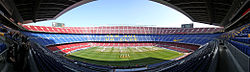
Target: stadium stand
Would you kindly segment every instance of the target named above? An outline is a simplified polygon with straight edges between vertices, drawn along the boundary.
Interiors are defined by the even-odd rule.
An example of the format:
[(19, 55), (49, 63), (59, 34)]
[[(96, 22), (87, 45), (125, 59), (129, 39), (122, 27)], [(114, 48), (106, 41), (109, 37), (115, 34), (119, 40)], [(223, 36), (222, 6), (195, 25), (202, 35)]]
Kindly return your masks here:
[(249, 46), (250, 42), (250, 24), (248, 24), (250, 23), (246, 24), (231, 31), (227, 33), (222, 34), (221, 37), (229, 40), (227, 40), (227, 41), (237, 48), (244, 53), (249, 56), (250, 56), (250, 44)]
[(2, 42), (0, 44), (0, 53), (1, 53), (7, 49), (6, 45)]
[(49, 50), (53, 51), (53, 53), (67, 54), (70, 53), (80, 50), (84, 49), (85, 48), (91, 47), (90, 43), (73, 43), (75, 44), (70, 44), (55, 46), (50, 46), (46, 48), (51, 49)]
[[(221, 34), (203, 34), (199, 35), (197, 34), (183, 34), (169, 35), (161, 34), (159, 31), (159, 34), (147, 34), (140, 31), (130, 34), (98, 34), (91, 32), (86, 32), (86, 34), (63, 34), (66, 33), (73, 32), (73, 30), (60, 30), (58, 27), (58, 31), (63, 31), (65, 32), (53, 33), (45, 33), (23, 32), (25, 31), (21, 32), (23, 34), (30, 37), (27, 39), (32, 42), (36, 42), (40, 45), (42, 45), (39, 47), (46, 46), (48, 47), (46, 48), (40, 48), (47, 52), (51, 53), (51, 55), (56, 54), (63, 54), (63, 55), (78, 51), (78, 50), (87, 49), (88, 47), (101, 46), (108, 46), (117, 47), (132, 46), (130, 47), (137, 46), (154, 46), (163, 47), (168, 49), (177, 51), (182, 52), (198, 52), (204, 49), (200, 49), (199, 46), (206, 44), (211, 41), (215, 40), (214, 39), (220, 35)], [(60, 71), (58, 70), (62, 68), (56, 68), (61, 66), (62, 61), (61, 62), (55, 61), (56, 59), (52, 57), (45, 57), (50, 55), (39, 55), (43, 53), (34, 53), (37, 51), (34, 51), (33, 55), (35, 55), (35, 61), (39, 64), (43, 71)], [(72, 61), (78, 65), (80, 65), (75, 67), (70, 66), (76, 70), (83, 69), (81, 70), (88, 71), (108, 71), (116, 69), (125, 68), (137, 68), (132, 66), (128, 67), (105, 66), (103, 66), (90, 64), (83, 62), (76, 61), (68, 59), (63, 59), (61, 56), (62, 60), (64, 60), (67, 64), (67, 61)], [(202, 55), (197, 57), (189, 60), (182, 64), (185, 66), (187, 65), (184, 63), (192, 63), (204, 57), (205, 58), (198, 62), (198, 64), (201, 64), (204, 59), (205, 62), (203, 63), (208, 64), (209, 59), (211, 59), (206, 53), (212, 53), (210, 51), (198, 55)], [(175, 64), (172, 62), (177, 62), (177, 64), (181, 62), (182, 61), (166, 61), (161, 63), (149, 65), (147, 70), (153, 70), (156, 68), (172, 65)], [(163, 70), (172, 71), (172, 68), (175, 69), (175, 68), (180, 69), (175, 65), (169, 69), (160, 69), (158, 70)], [(40, 30), (48, 32), (57, 32), (54, 30), (55, 31), (42, 30), (48, 28), (40, 27)], [(68, 68), (64, 69), (60, 70), (62, 71), (68, 71)], [(193, 64), (192, 67), (187, 69), (196, 68)], [(103, 31), (104, 33), (108, 33), (108, 31)], [(138, 67), (147, 67), (143, 65)], [(44, 64), (48, 62), (48, 63), (53, 62), (50, 64)], [(80, 67), (79, 66), (84, 68), (76, 68), (76, 67)], [(46, 59), (48, 60), (41, 60), (43, 59), (41, 58)], [(160, 31), (164, 33), (164, 30)], [(88, 66), (92, 66), (89, 69)], [(57, 63), (52, 63), (54, 62), (59, 62)], [(59, 65), (57, 66), (52, 66), (54, 65)], [(83, 28), (79, 28), (77, 29), (81, 29)], [(71, 65), (70, 63), (67, 65)], [(83, 42), (85, 43), (80, 43)], [(38, 46), (33, 46), (36, 47)], [(37, 49), (32, 49), (35, 50)], [(50, 67), (52, 68), (47, 68)], [(179, 70), (182, 71), (184, 70)]]
[[(172, 28), (150, 27), (124, 26), (113, 26), (91, 27), (52, 27), (42, 26), (22, 25), (24, 24), (55, 19), (71, 9), (94, 0), (32, 0), (34, 1), (26, 0), (0, 0), (0, 13), (1, 23), (5, 24), (0, 26), (1, 38), (0, 45), (0, 71), (3, 72), (75, 72), (104, 72), (127, 71), (163, 72), (226, 72), (230, 71), (235, 72), (250, 72), (249, 65), (250, 56), (249, 44), (250, 32), (249, 21), (250, 13), (249, 9), (250, 1), (248, 0), (191, 0), (151, 0), (170, 7), (184, 14), (194, 22), (204, 23), (223, 27), (226, 29), (220, 28)], [(181, 52), (190, 52), (181, 58), (169, 60), (155, 64), (132, 66), (126, 66), (122, 67), (116, 66), (107, 66), (97, 65), (70, 59), (58, 54), (63, 54), (85, 49), (95, 46), (111, 46), (115, 47), (130, 46), (157, 46)], [(223, 32), (222, 36), (220, 32)]]
[(151, 27), (142, 27), (124, 26), (112, 26), (94, 27), (61, 27), (57, 27), (41, 26), (23, 25), (21, 25), (25, 28), (31, 31), (45, 32), (60, 33), (67, 33), (84, 34), (187, 34), (204, 33), (210, 33), (219, 32), (224, 28), (169, 28)]
[[(5, 58), (7, 62), (9, 62), (14, 63), (13, 68), (19, 71), (23, 71), (22, 67), (23, 68), (27, 67), (28, 66), (23, 63), (27, 63), (30, 65), (32, 65), (32, 67), (37, 69), (39, 69), (35, 71), (54, 72), (59, 72), (57, 71), (64, 72), (78, 71), (85, 72), (85, 71), (90, 72), (103, 71), (107, 72), (111, 70), (110, 68), (97, 66), (85, 63), (81, 63), (77, 64), (77, 61), (73, 61), (65, 58), (63, 56), (54, 54), (52, 51), (45, 47), (40, 45), (39, 44), (32, 41), (28, 41), (28, 37), (27, 37), (18, 31), (8, 28), (7, 29), (8, 32), (4, 32), (4, 36), (10, 38), (10, 40), (10, 41), (6, 41), (11, 46), (7, 49), (9, 50), (3, 54), (4, 53), (0, 53), (1, 59), (0, 57), (1, 64), (5, 64), (7, 63), (3, 63), (1, 62), (5, 62)], [(1, 43), (0, 44), (0, 50), (6, 49), (5, 46), (6, 48), (5, 44)], [(1, 70), (7, 70), (5, 69), (1, 69), (5, 67), (1, 65), (0, 66)], [(6, 58), (2, 55), (7, 55), (7, 57)], [(31, 55), (31, 57), (27, 58), (29, 57), (26, 55)], [(32, 64), (29, 64), (27, 61), (28, 61)], [(92, 66), (91, 68), (87, 68), (90, 66)], [(16, 50), (20, 50), (18, 51), (16, 53)], [(7, 65), (11, 65), (9, 64), (7, 64)], [(9, 40), (9, 39), (5, 39), (8, 40)], [(29, 51), (30, 48), (30, 53)]]
[[(103, 71), (114, 71), (117, 69), (140, 68), (148, 67), (146, 69), (142, 69), (142, 71), (147, 70), (155, 70), (153, 71), (164, 70), (171, 71), (172, 68), (179, 67), (175, 64), (181, 64), (183, 58), (179, 61), (180, 60), (174, 61), (167, 61), (159, 63), (146, 66), (147, 65), (131, 66), (126, 67), (108, 66), (104, 66), (96, 65), (69, 59), (62, 56), (67, 54), (91, 47), (98, 46), (105, 46), (120, 47), (129, 46), (133, 47), (138, 46), (156, 46), (166, 48), (172, 50), (186, 53), (187, 52), (198, 52), (204, 48), (204, 44), (206, 45), (221, 34), (168, 34), (176, 31), (172, 31), (167, 34), (168, 35), (161, 33), (166, 31), (171, 28), (166, 28), (167, 30), (163, 30), (156, 33), (148, 32), (149, 34), (139, 30), (138, 32), (127, 34), (100, 34), (92, 33), (96, 31), (88, 32), (85, 34), (76, 34), (75, 31), (68, 29), (67, 31), (59, 28), (58, 27), (57, 31), (63, 31), (65, 32), (53, 33), (50, 32), (56, 32), (56, 30), (53, 31), (53, 28), (40, 27), (39, 29), (50, 33), (39, 32), (41, 33), (36, 32), (20, 31), (22, 32), (11, 30), (7, 30), (9, 31), (5, 36), (15, 41), (12, 46), (18, 46), (27, 48), (31, 50), (31, 54), (35, 64), (37, 65), (39, 70), (44, 71), (86, 71), (90, 72)], [(187, 63), (193, 60), (200, 60), (201, 57), (205, 57), (204, 61), (206, 62), (211, 57), (201, 54), (201, 56), (188, 60)], [(14, 60), (16, 56), (14, 52), (10, 57), (13, 57)], [(150, 28), (149, 29), (155, 30), (158, 28)], [(201, 60), (198, 64), (204, 63)], [(105, 31), (103, 32), (107, 33), (110, 31)], [(79, 30), (83, 28), (78, 27)], [(142, 28), (136, 27), (139, 29), (144, 29)], [(49, 30), (43, 30), (47, 28)], [(73, 31), (75, 33), (69, 33)], [(109, 26), (105, 29), (110, 28)], [(123, 31), (117, 31), (120, 32), (125, 32)], [(25, 51), (27, 49), (24, 49), (24, 53)], [(198, 47), (202, 46), (202, 48)], [(21, 65), (23, 64), (19, 64), (19, 66)], [(166, 67), (170, 65), (170, 67)], [(193, 64), (192, 66), (191, 68), (193, 68)], [(80, 31), (77, 32), (81, 33)], [(9, 49), (12, 50), (14, 49)], [(136, 69), (139, 70), (141, 69)]]
[(229, 40), (230, 43), (240, 50), (244, 53), (248, 55), (249, 57), (250, 55), (250, 45), (245, 44), (241, 43), (240, 43), (236, 41)]
[(187, 44), (181, 43), (169, 42), (165, 42), (163, 43), (158, 43), (161, 45), (165, 45), (179, 47), (184, 48), (192, 50), (196, 50), (200, 47), (197, 45)]
[(55, 53), (64, 54), (64, 55), (78, 51), (84, 49), (91, 47), (101, 46), (102, 47), (138, 47), (143, 46), (141, 47), (150, 46), (154, 46), (161, 47), (169, 49), (176, 51), (183, 52), (191, 52), (199, 48), (199, 46), (197, 45), (186, 44), (178, 43), (170, 43), (172, 42), (164, 43), (96, 43), (90, 42), (92, 43), (77, 43), (67, 44), (59, 45), (51, 46), (47, 46), (48, 50), (49, 49)]
[(3, 24), (0, 24), (0, 54), (1, 53), (7, 49), (7, 47), (5, 43), (4, 44), (5, 39), (4, 36), (5, 38), (4, 34), (5, 36), (6, 30), (6, 29), (2, 27), (4, 26), (1, 26)]
[[(210, 60), (213, 53), (214, 52), (210, 52), (214, 50), (215, 49), (207, 50), (211, 48), (207, 48), (203, 50), (202, 49), (199, 53), (198, 51), (197, 54), (198, 56), (191, 57), (189, 61), (188, 58), (186, 62), (185, 60), (185, 62), (180, 64), (181, 65), (177, 65), (177, 66), (170, 69), (169, 70), (169, 71), (174, 72), (180, 72), (193, 71), (197, 70), (198, 71), (206, 71), (202, 69), (206, 69), (203, 67), (207, 67), (205, 66), (208, 65)], [(196, 69), (199, 67), (201, 67), (200, 69)]]
[(219, 36), (221, 34), (210, 34), (192, 35), (193, 34), (185, 35), (149, 35), (145, 34), (137, 35), (114, 35), (96, 34), (57, 34), (41, 33), (23, 32), (22, 33), (28, 36), (30, 36), (29, 40), (37, 41), (40, 44), (45, 46), (59, 44), (67, 43), (82, 42), (89, 42), (93, 41), (98, 42), (156, 42), (154, 41), (163, 42), (175, 42), (191, 44), (201, 45), (205, 44)]
[(242, 37), (244, 38), (240, 37), (236, 37), (236, 38), (231, 39), (236, 41), (245, 43), (250, 44), (250, 38)]
[(156, 44), (154, 43), (91, 43), (92, 46), (101, 46), (114, 47), (134, 47), (147, 46), (153, 46)]
[(0, 61), (3, 63), (0, 63), (5, 65), (0, 65), (1, 70), (7, 70), (3, 68), (7, 67), (5, 66), (10, 64), (6, 63), (3, 62), (7, 62), (12, 63), (14, 64), (10, 66), (16, 67), (15, 68), (16, 70), (20, 70), (24, 67), (28, 67), (23, 64), (27, 63), (27, 54), (28, 56), (27, 52), (30, 47), (29, 45), (30, 45), (28, 41), (26, 36), (22, 34), (18, 31), (17, 31), (5, 26), (5, 25), (0, 24), (0, 32), (1, 30), (0, 37)]
[[(51, 51), (46, 48), (44, 48), (36, 44), (33, 44), (30, 46), (35, 47), (39, 47), (37, 48), (32, 48), (32, 55), (33, 55), (36, 62), (39, 67), (40, 70), (43, 71), (66, 71), (64, 72), (71, 71), (85, 71), (89, 72), (104, 71), (110, 71), (110, 69), (106, 67), (101, 67), (85, 63), (78, 63), (77, 61), (73, 61), (65, 58), (61, 56), (53, 54)], [(88, 66), (91, 66), (91, 68), (88, 68)]]
[(189, 71), (194, 72), (199, 71), (197, 72), (202, 71), (207, 71), (206, 68), (212, 61), (211, 61), (214, 55), (215, 51), (219, 50), (218, 49), (214, 47), (217, 46), (216, 42), (210, 42), (210, 44), (207, 44), (203, 46), (196, 51), (194, 52), (190, 55), (180, 60), (170, 62), (166, 62), (168, 63), (158, 65), (158, 64), (149, 65), (150, 69), (146, 71), (152, 72), (155, 71), (172, 72), (185, 72)]
[[(149, 70), (156, 71), (162, 71), (160, 70), (166, 71), (191, 71), (189, 70), (196, 71), (204, 71), (205, 67), (211, 62), (211, 59), (213, 55), (213, 51), (216, 50), (212, 48), (215, 48), (210, 46), (213, 45), (217, 45), (215, 44), (210, 44), (212, 45), (207, 44), (206, 45), (199, 49), (192, 55), (189, 56), (184, 59), (178, 61), (174, 61), (168, 62), (170, 61), (162, 62), (163, 63), (149, 65), (147, 71), (151, 71)], [(113, 69), (111, 68), (118, 68), (120, 69), (122, 67), (117, 67), (111, 66), (113, 67), (103, 66), (98, 66), (91, 64), (86, 63), (77, 61), (73, 61), (78, 64), (76, 65), (84, 66), (83, 68), (87, 66), (91, 66), (93, 68), (89, 69), (83, 69), (81, 70), (87, 71), (91, 71), (89, 72), (96, 71), (109, 71)], [(60, 67), (60, 65), (54, 63), (52, 64), (46, 64), (47, 67), (43, 67), (44, 69), (53, 70), (57, 70), (52, 68), (59, 67)], [(44, 58), (48, 61), (47, 63), (51, 61), (54, 62), (56, 61), (53, 61), (54, 57), (52, 58)], [(161, 67), (163, 67), (165, 68), (165, 66), (169, 66), (171, 68), (163, 69)], [(47, 50), (50, 54), (50, 50), (48, 50), (46, 48), (43, 50), (38, 50), (41, 51)], [(41, 61), (39, 65), (42, 65), (46, 62)], [(54, 65), (58, 65), (48, 69), (48, 67), (50, 67), (50, 65), (52, 66)], [(200, 69), (197, 67), (199, 66), (203, 67)], [(60, 70), (60, 71), (64, 70), (68, 70), (66, 69), (68, 68)], [(128, 67), (131, 68), (137, 68), (135, 67)], [(38, 58), (36, 59), (40, 59), (42, 60), (44, 59)], [(78, 68), (76, 69), (80, 69), (81, 68)], [(150, 44), (148, 45), (153, 45), (151, 44)], [(75, 68), (79, 66), (74, 67)], [(44, 55), (43, 57), (45, 57)], [(124, 68), (123, 66), (122, 68)], [(160, 69), (158, 68), (160, 67)], [(144, 71), (143, 69), (142, 71)], [(197, 55), (199, 56), (196, 56)]]
[(158, 45), (157, 47), (167, 48), (168, 49), (180, 52), (190, 52), (190, 51), (184, 48), (181, 48), (172, 46), (162, 45)]

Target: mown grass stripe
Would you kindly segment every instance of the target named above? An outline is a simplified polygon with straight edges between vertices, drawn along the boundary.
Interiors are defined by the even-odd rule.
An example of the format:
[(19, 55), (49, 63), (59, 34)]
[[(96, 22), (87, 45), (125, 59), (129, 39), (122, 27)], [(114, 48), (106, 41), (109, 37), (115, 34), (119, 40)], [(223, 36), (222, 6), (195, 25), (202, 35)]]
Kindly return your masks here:
[[(101, 47), (93, 47), (87, 49), (75, 52), (68, 56), (70, 58), (75, 59), (81, 61), (88, 62), (93, 64), (104, 65), (121, 66), (131, 66), (138, 65), (151, 64), (158, 63), (163, 61), (172, 59), (180, 56), (184, 54), (177, 52), (161, 48), (156, 47), (137, 47), (138, 49), (134, 48), (136, 47), (120, 48), (113, 48), (115, 47), (109, 48), (107, 47), (104, 51), (104, 52), (99, 51), (105, 48)], [(125, 56), (129, 55), (129, 57), (127, 57), (121, 58), (120, 55), (124, 55)], [(145, 52), (139, 52), (139, 50), (143, 51)], [(124, 52), (119, 52), (122, 50)], [(153, 50), (155, 49), (159, 49), (157, 50)], [(107, 52), (108, 50), (110, 52)], [(153, 49), (151, 48), (155, 48)], [(107, 51), (105, 51), (106, 49)]]

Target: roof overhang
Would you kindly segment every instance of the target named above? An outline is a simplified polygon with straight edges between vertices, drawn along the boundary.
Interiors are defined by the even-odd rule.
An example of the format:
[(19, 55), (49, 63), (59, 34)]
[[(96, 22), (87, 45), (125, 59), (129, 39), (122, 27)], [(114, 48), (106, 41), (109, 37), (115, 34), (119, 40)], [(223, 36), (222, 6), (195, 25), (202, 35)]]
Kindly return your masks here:
[(214, 25), (219, 26), (224, 26), (221, 23), (226, 16), (228, 12), (231, 7), (234, 0), (202, 0), (150, 0), (156, 2), (157, 2), (170, 7), (177, 10), (178, 11), (182, 13), (191, 19), (192, 21), (202, 23)]
[[(229, 24), (229, 19), (227, 18), (233, 17), (230, 15), (237, 14), (233, 12), (240, 10), (235, 6), (241, 6), (241, 4), (239, 3), (244, 3), (244, 1), (240, 2), (238, 0), (150, 0), (167, 6), (168, 6), (182, 13), (192, 20), (192, 21), (202, 23), (225, 27), (225, 23)], [(78, 6), (85, 4), (89, 2), (96, 1), (94, 0), (14, 0), (15, 3), (18, 10), (20, 14), (23, 19), (23, 23), (25, 24), (35, 22), (48, 20), (52, 20), (57, 18), (66, 12)], [(245, 1), (246, 2), (250, 0)]]
[(94, 1), (96, 0), (14, 0), (16, 7), (18, 10), (23, 20), (23, 24), (31, 23), (40, 21), (51, 20), (58, 18), (60, 16), (70, 10), (81, 5)]

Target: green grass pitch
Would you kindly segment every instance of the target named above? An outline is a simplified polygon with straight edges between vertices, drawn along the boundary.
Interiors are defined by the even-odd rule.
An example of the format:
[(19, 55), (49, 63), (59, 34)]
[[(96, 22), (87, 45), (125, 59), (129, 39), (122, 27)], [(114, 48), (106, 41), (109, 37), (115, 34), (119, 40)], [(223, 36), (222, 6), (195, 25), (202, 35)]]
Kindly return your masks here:
[(168, 50), (163, 48), (155, 47), (121, 47), (123, 48), (117, 47), (94, 47), (90, 48), (75, 52), (71, 54), (66, 56), (68, 58), (93, 64), (101, 65), (116, 66), (127, 66), (144, 65), (153, 64), (161, 62), (168, 60), (170, 60), (183, 55), (184, 54), (174, 51)]

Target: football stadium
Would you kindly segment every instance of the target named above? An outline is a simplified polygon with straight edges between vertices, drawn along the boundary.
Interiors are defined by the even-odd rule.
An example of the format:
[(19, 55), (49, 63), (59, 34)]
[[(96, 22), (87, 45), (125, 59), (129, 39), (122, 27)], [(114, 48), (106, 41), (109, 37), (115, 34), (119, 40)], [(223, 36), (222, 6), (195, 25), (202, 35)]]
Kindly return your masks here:
[(188, 17), (192, 21), (211, 25), (220, 26), (218, 27), (190, 28), (169, 27), (129, 26), (106, 26), (84, 27), (67, 27), (60, 23), (56, 23), (51, 26), (43, 26), (29, 25), (33, 23), (52, 20), (56, 19), (65, 13), (79, 6), (87, 4), (91, 2), (95, 2), (95, 0), (0, 0), (0, 68), (1, 72), (136, 72), (216, 72), (250, 72), (250, 0), (149, 0), (172, 8)]

